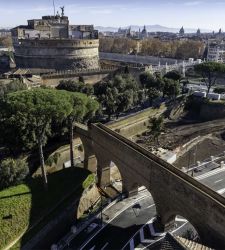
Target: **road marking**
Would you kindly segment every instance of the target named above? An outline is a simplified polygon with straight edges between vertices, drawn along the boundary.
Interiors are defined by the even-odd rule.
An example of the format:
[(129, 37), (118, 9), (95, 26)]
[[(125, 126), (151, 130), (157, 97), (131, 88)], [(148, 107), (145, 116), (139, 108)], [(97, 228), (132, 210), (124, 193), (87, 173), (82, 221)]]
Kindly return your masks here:
[(221, 172), (224, 172), (225, 170), (225, 168), (219, 168), (221, 169), (217, 169), (204, 174), (199, 176), (195, 177), (196, 180), (201, 180), (206, 178), (217, 174)]
[(187, 224), (190, 222), (187, 221), (179, 227), (173, 231), (172, 232), (173, 235), (175, 233)]
[(225, 194), (225, 188), (221, 189), (216, 192), (222, 195), (224, 192)]
[(108, 242), (100, 249), (103, 250), (110, 244)]
[(152, 205), (151, 205), (145, 208), (145, 209), (150, 208), (155, 206), (155, 204), (154, 204)]
[(214, 182), (215, 184), (223, 181), (223, 179), (219, 179), (221, 180), (218, 180)]
[(99, 233), (113, 220), (126, 210), (131, 207), (138, 201), (140, 201), (146, 198), (146, 197), (150, 197), (148, 195), (144, 195), (142, 196), (136, 200), (134, 201), (133, 202), (133, 203), (128, 206), (127, 206), (122, 210), (116, 213), (114, 217), (111, 219), (96, 232), (80, 247), (80, 250), (82, 250), (95, 236)]

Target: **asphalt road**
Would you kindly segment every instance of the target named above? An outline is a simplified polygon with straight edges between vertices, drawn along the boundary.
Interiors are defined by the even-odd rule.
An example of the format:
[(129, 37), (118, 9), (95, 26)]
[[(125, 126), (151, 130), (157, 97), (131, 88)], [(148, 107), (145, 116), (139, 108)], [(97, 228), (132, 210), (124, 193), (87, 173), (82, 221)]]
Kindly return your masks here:
[(201, 177), (197, 177), (199, 181), (207, 186), (208, 186), (215, 191), (216, 191), (221, 194), (221, 195), (225, 197), (225, 169), (217, 169), (219, 170), (214, 170), (216, 174), (212, 175), (213, 171), (211, 174), (210, 172), (205, 174)]
[[(151, 218), (155, 216), (156, 212), (153, 199), (150, 197), (145, 197), (139, 202), (141, 209), (137, 209), (130, 207), (124, 211), (116, 217), (105, 227), (99, 233), (95, 235), (86, 233), (88, 232), (83, 232), (71, 242), (69, 249), (90, 249), (94, 250), (99, 249), (103, 250), (104, 249), (121, 249), (130, 239), (140, 229), (142, 225), (146, 224)], [(225, 196), (225, 169), (217, 169), (204, 174), (197, 177), (199, 181), (208, 186), (222, 195)], [(190, 223), (186, 223), (181, 231), (185, 231), (183, 230), (190, 227)], [(89, 239), (89, 242), (83, 243)]]
[[(110, 222), (109, 224), (86, 244), (82, 244), (81, 235), (73, 241), (68, 249), (91, 249), (95, 247), (94, 249), (119, 249), (123, 247), (126, 243), (148, 220), (156, 215), (156, 211), (155, 208), (154, 203), (151, 197), (146, 197), (146, 195), (143, 199), (136, 202)], [(86, 235), (86, 240), (92, 236)], [(83, 236), (85, 234), (80, 234)]]

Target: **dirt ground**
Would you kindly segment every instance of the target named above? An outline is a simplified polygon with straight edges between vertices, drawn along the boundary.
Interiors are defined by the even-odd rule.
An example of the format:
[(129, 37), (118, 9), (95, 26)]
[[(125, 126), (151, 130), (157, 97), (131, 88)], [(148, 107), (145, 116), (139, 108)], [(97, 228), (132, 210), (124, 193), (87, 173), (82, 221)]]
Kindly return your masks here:
[(218, 135), (212, 135), (211, 138), (208, 138), (199, 143), (198, 143), (180, 157), (178, 159), (174, 164), (176, 166), (180, 168), (185, 167), (187, 168), (191, 166), (196, 164), (197, 161), (201, 161), (205, 160), (211, 156), (215, 156), (220, 154), (224, 152), (225, 150), (225, 141)]
[(221, 120), (216, 120), (208, 122), (186, 124), (180, 121), (176, 122), (172, 122), (168, 121), (165, 125), (164, 132), (160, 136), (158, 142), (153, 139), (151, 133), (147, 132), (140, 136), (133, 138), (134, 141), (147, 149), (151, 151), (157, 148), (161, 147), (168, 150), (175, 151), (180, 148), (184, 145), (197, 138), (199, 139), (193, 145), (188, 148), (182, 148), (183, 152), (178, 153), (182, 156), (180, 156), (174, 165), (178, 167), (187, 167), (194, 164), (198, 161), (205, 160), (211, 156), (215, 156), (225, 151), (225, 119)]

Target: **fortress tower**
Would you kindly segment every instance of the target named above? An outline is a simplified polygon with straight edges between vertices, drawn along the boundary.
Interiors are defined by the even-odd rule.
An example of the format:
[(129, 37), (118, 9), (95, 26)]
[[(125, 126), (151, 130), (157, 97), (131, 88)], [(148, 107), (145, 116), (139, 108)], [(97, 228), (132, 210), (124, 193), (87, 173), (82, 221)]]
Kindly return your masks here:
[(28, 20), (28, 25), (15, 27), (11, 30), (15, 52), (15, 60), (18, 68), (22, 68), (51, 69), (62, 70), (77, 69), (75, 68), (86, 69), (95, 69), (99, 67), (99, 48), (98, 31), (94, 29), (93, 25), (69, 25), (69, 20), (67, 16), (64, 16), (64, 7), (62, 7), (62, 12), (60, 16), (58, 12), (55, 16), (43, 16), (42, 19), (38, 19)]

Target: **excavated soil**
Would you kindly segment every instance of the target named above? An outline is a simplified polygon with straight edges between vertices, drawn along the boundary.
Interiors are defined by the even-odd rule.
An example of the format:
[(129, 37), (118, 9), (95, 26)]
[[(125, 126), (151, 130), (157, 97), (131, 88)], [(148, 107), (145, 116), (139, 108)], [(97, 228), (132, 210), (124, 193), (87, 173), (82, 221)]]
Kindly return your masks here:
[[(196, 163), (197, 161), (201, 161), (213, 156), (217, 155), (225, 151), (225, 119), (221, 120), (218, 120), (207, 122), (187, 124), (180, 122), (166, 122), (165, 127), (164, 133), (162, 133), (157, 141), (153, 139), (151, 133), (147, 132), (140, 136), (133, 138), (134, 141), (149, 150), (161, 147), (172, 151), (180, 148), (195, 138), (200, 138), (196, 143), (193, 143), (193, 146), (187, 149), (186, 148), (182, 149), (181, 155), (178, 159), (174, 165), (178, 167), (186, 167)], [(208, 134), (207, 138), (203, 138)]]

